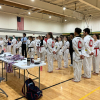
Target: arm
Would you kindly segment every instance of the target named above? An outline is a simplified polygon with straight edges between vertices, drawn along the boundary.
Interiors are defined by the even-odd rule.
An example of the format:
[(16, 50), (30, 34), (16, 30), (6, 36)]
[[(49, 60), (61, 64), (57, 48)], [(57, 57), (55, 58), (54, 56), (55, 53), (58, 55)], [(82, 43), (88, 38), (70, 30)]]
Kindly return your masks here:
[(35, 42), (33, 42), (33, 46), (35, 50), (36, 45), (35, 47)]
[(46, 49), (47, 47), (46, 42), (44, 40), (43, 43), (45, 47)]
[(86, 38), (86, 40), (84, 40), (84, 45), (86, 50), (87, 49), (88, 54), (91, 54), (91, 52), (90, 48), (88, 44), (89, 44), (89, 42)]
[(73, 48), (78, 55), (80, 56), (80, 53), (77, 47), (77, 42), (76, 44), (75, 40), (72, 41)]
[(51, 42), (47, 41), (47, 46), (50, 52), (53, 53), (52, 46), (51, 48), (50, 43)]
[(10, 44), (12, 41), (9, 41)]
[(85, 50), (84, 41), (82, 41), (82, 52), (81, 50), (83, 57), (85, 54)]
[[(93, 38), (93, 43), (92, 52), (94, 52), (94, 40)], [(98, 44), (97, 43), (97, 45), (98, 45)]]
[(27, 38), (25, 36), (24, 41), (25, 42), (27, 42)]

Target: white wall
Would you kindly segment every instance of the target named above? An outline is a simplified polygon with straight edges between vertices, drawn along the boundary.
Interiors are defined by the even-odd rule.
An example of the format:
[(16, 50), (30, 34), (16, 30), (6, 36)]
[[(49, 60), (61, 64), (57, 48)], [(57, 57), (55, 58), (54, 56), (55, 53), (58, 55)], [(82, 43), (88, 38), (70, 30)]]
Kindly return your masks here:
[[(53, 22), (42, 20), (30, 18), (25, 17), (24, 20), (24, 30), (39, 31), (47, 32), (51, 32), (62, 33), (62, 24), (58, 22)], [(0, 28), (16, 29), (17, 29), (17, 16), (9, 14), (0, 13)], [(0, 35), (5, 35), (6, 34), (12, 36), (13, 35), (22, 36), (22, 34), (8, 33), (1, 32), (3, 33), (1, 33), (0, 31)], [(31, 34), (28, 34), (29, 37)], [(34, 35), (37, 36), (39, 35)]]
[[(85, 21), (86, 20), (81, 21), (77, 21), (76, 19), (76, 21), (63, 24), (63, 33), (70, 33), (75, 31), (73, 30), (77, 27), (81, 28), (82, 30), (87, 27), (87, 25)], [(92, 29), (92, 32), (100, 31), (100, 18), (98, 19), (92, 19), (88, 24), (90, 29)]]
[(43, 20), (37, 20), (33, 19), (25, 18), (25, 22), (24, 20), (25, 25), (25, 27), (24, 25), (25, 30), (40, 31), (47, 32), (55, 32), (62, 33), (62, 24), (57, 22), (57, 23), (45, 21)]
[[(61, 33), (65, 33), (74, 32), (74, 29), (77, 27), (81, 28), (82, 30), (87, 27), (86, 23), (83, 19), (83, 21), (78, 21), (78, 20), (71, 22), (67, 22), (63, 24), (62, 23), (54, 22), (53, 22), (42, 20), (30, 18), (25, 17), (24, 24), (24, 28), (25, 30), (38, 31), (48, 32), (48, 31), (52, 32)], [(15, 15), (0, 13), (0, 28), (6, 28), (13, 29), (17, 29), (17, 19)], [(92, 27), (92, 32), (99, 31), (100, 31), (100, 18), (98, 19), (92, 19), (90, 23), (89, 24), (90, 30)], [(6, 34), (11, 36), (14, 35), (18, 36), (22, 36), (22, 34), (16, 33), (17, 34), (13, 33), (6, 33), (2, 32), (2, 34), (0, 31), (0, 35), (6, 35)], [(30, 34), (26, 35), (29, 36), (32, 34)], [(34, 35), (37, 36), (39, 35)], [(32, 35), (33, 36), (33, 33)]]

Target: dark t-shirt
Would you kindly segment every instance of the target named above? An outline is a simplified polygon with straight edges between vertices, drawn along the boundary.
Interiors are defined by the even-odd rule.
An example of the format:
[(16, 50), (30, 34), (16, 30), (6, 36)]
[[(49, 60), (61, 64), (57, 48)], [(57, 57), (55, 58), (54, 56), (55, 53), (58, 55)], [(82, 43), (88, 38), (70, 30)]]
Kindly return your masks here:
[(69, 49), (72, 53), (73, 51), (73, 49), (72, 40), (70, 40), (70, 49)]
[(11, 45), (11, 42), (10, 44), (11, 40), (10, 42), (8, 40), (8, 45)]

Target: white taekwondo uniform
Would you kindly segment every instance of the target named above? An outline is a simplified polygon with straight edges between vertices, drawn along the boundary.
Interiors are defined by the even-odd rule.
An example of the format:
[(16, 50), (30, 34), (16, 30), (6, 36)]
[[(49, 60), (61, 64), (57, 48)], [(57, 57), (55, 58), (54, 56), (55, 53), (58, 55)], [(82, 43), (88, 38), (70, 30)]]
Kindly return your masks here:
[(68, 66), (68, 60), (69, 48), (69, 42), (67, 41), (65, 41), (64, 44), (62, 51), (63, 53), (64, 51), (64, 67), (67, 68)]
[(52, 43), (53, 42), (52, 38), (49, 38), (47, 41), (47, 55), (48, 67), (48, 72), (54, 71), (53, 70), (53, 54), (54, 48), (52, 47), (54, 47)]
[(82, 58), (81, 60), (80, 55), (84, 55), (85, 51), (84, 44), (84, 42), (81, 37), (75, 37), (72, 41), (74, 53), (73, 51), (73, 62), (74, 76), (74, 80), (75, 82), (79, 82), (81, 79), (82, 65)]
[(16, 53), (16, 45), (17, 41), (14, 37), (12, 40), (11, 46), (13, 46), (12, 52), (13, 50), (13, 55), (17, 54)]
[(32, 56), (32, 54), (34, 58), (35, 54), (35, 42), (33, 41), (31, 41), (29, 46), (28, 47), (28, 52), (30, 56), (31, 59)]
[(95, 73), (99, 73), (99, 69), (100, 57), (100, 40), (98, 40), (94, 42), (94, 49), (93, 62), (93, 70)]
[(91, 78), (91, 73), (92, 61), (92, 57), (94, 56), (90, 55), (92, 51), (93, 53), (94, 51), (94, 39), (89, 35), (88, 35), (84, 37), (84, 41), (85, 51), (85, 56), (84, 54), (85, 57), (83, 61), (84, 75), (84, 77), (89, 78)]

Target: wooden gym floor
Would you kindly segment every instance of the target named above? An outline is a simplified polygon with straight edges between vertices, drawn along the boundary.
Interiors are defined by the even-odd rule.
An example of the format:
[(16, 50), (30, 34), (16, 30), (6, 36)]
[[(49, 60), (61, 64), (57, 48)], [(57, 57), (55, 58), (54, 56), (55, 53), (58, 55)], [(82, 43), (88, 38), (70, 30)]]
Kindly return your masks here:
[[(90, 79), (84, 79), (82, 78), (81, 82), (77, 83), (72, 82), (73, 74), (73, 69), (70, 67), (69, 67), (66, 69), (62, 68), (61, 70), (55, 70), (57, 67), (57, 63), (58, 62), (54, 61), (54, 72), (52, 73), (48, 73), (47, 71), (47, 67), (48, 63), (46, 66), (43, 66), (43, 72), (42, 70), (40, 74), (41, 78), (41, 89), (47, 88), (47, 89), (43, 90), (43, 97), (39, 100), (100, 100), (100, 75), (96, 76), (92, 75), (92, 78)], [(23, 84), (23, 77), (24, 73), (22, 69), (21, 72), (21, 77), (19, 80), (19, 75), (17, 70), (14, 77), (14, 74), (12, 73), (8, 73), (8, 81), (6, 82), (1, 82), (0, 84), (0, 88), (1, 88), (7, 93), (9, 97), (7, 98), (2, 94), (0, 92), (0, 100), (26, 100), (25, 98), (17, 99), (23, 96), (21, 92), (21, 91)], [(36, 67), (35, 68), (29, 69), (29, 72), (37, 76), (39, 75), (38, 72), (39, 72), (38, 69), (40, 68)], [(0, 78), (1, 76), (1, 65), (0, 63)], [(38, 80), (35, 81), (35, 82), (38, 87)], [(34, 77), (30, 75), (28, 76), (33, 79)], [(4, 71), (4, 78), (6, 74), (6, 71)], [(26, 74), (26, 79), (28, 78), (27, 75), (27, 71)], [(63, 60), (62, 62), (62, 66), (64, 64)], [(70, 65), (70, 61), (69, 59), (69, 63)], [(46, 87), (50, 87), (48, 88)], [(83, 71), (82, 72), (83, 74)]]

